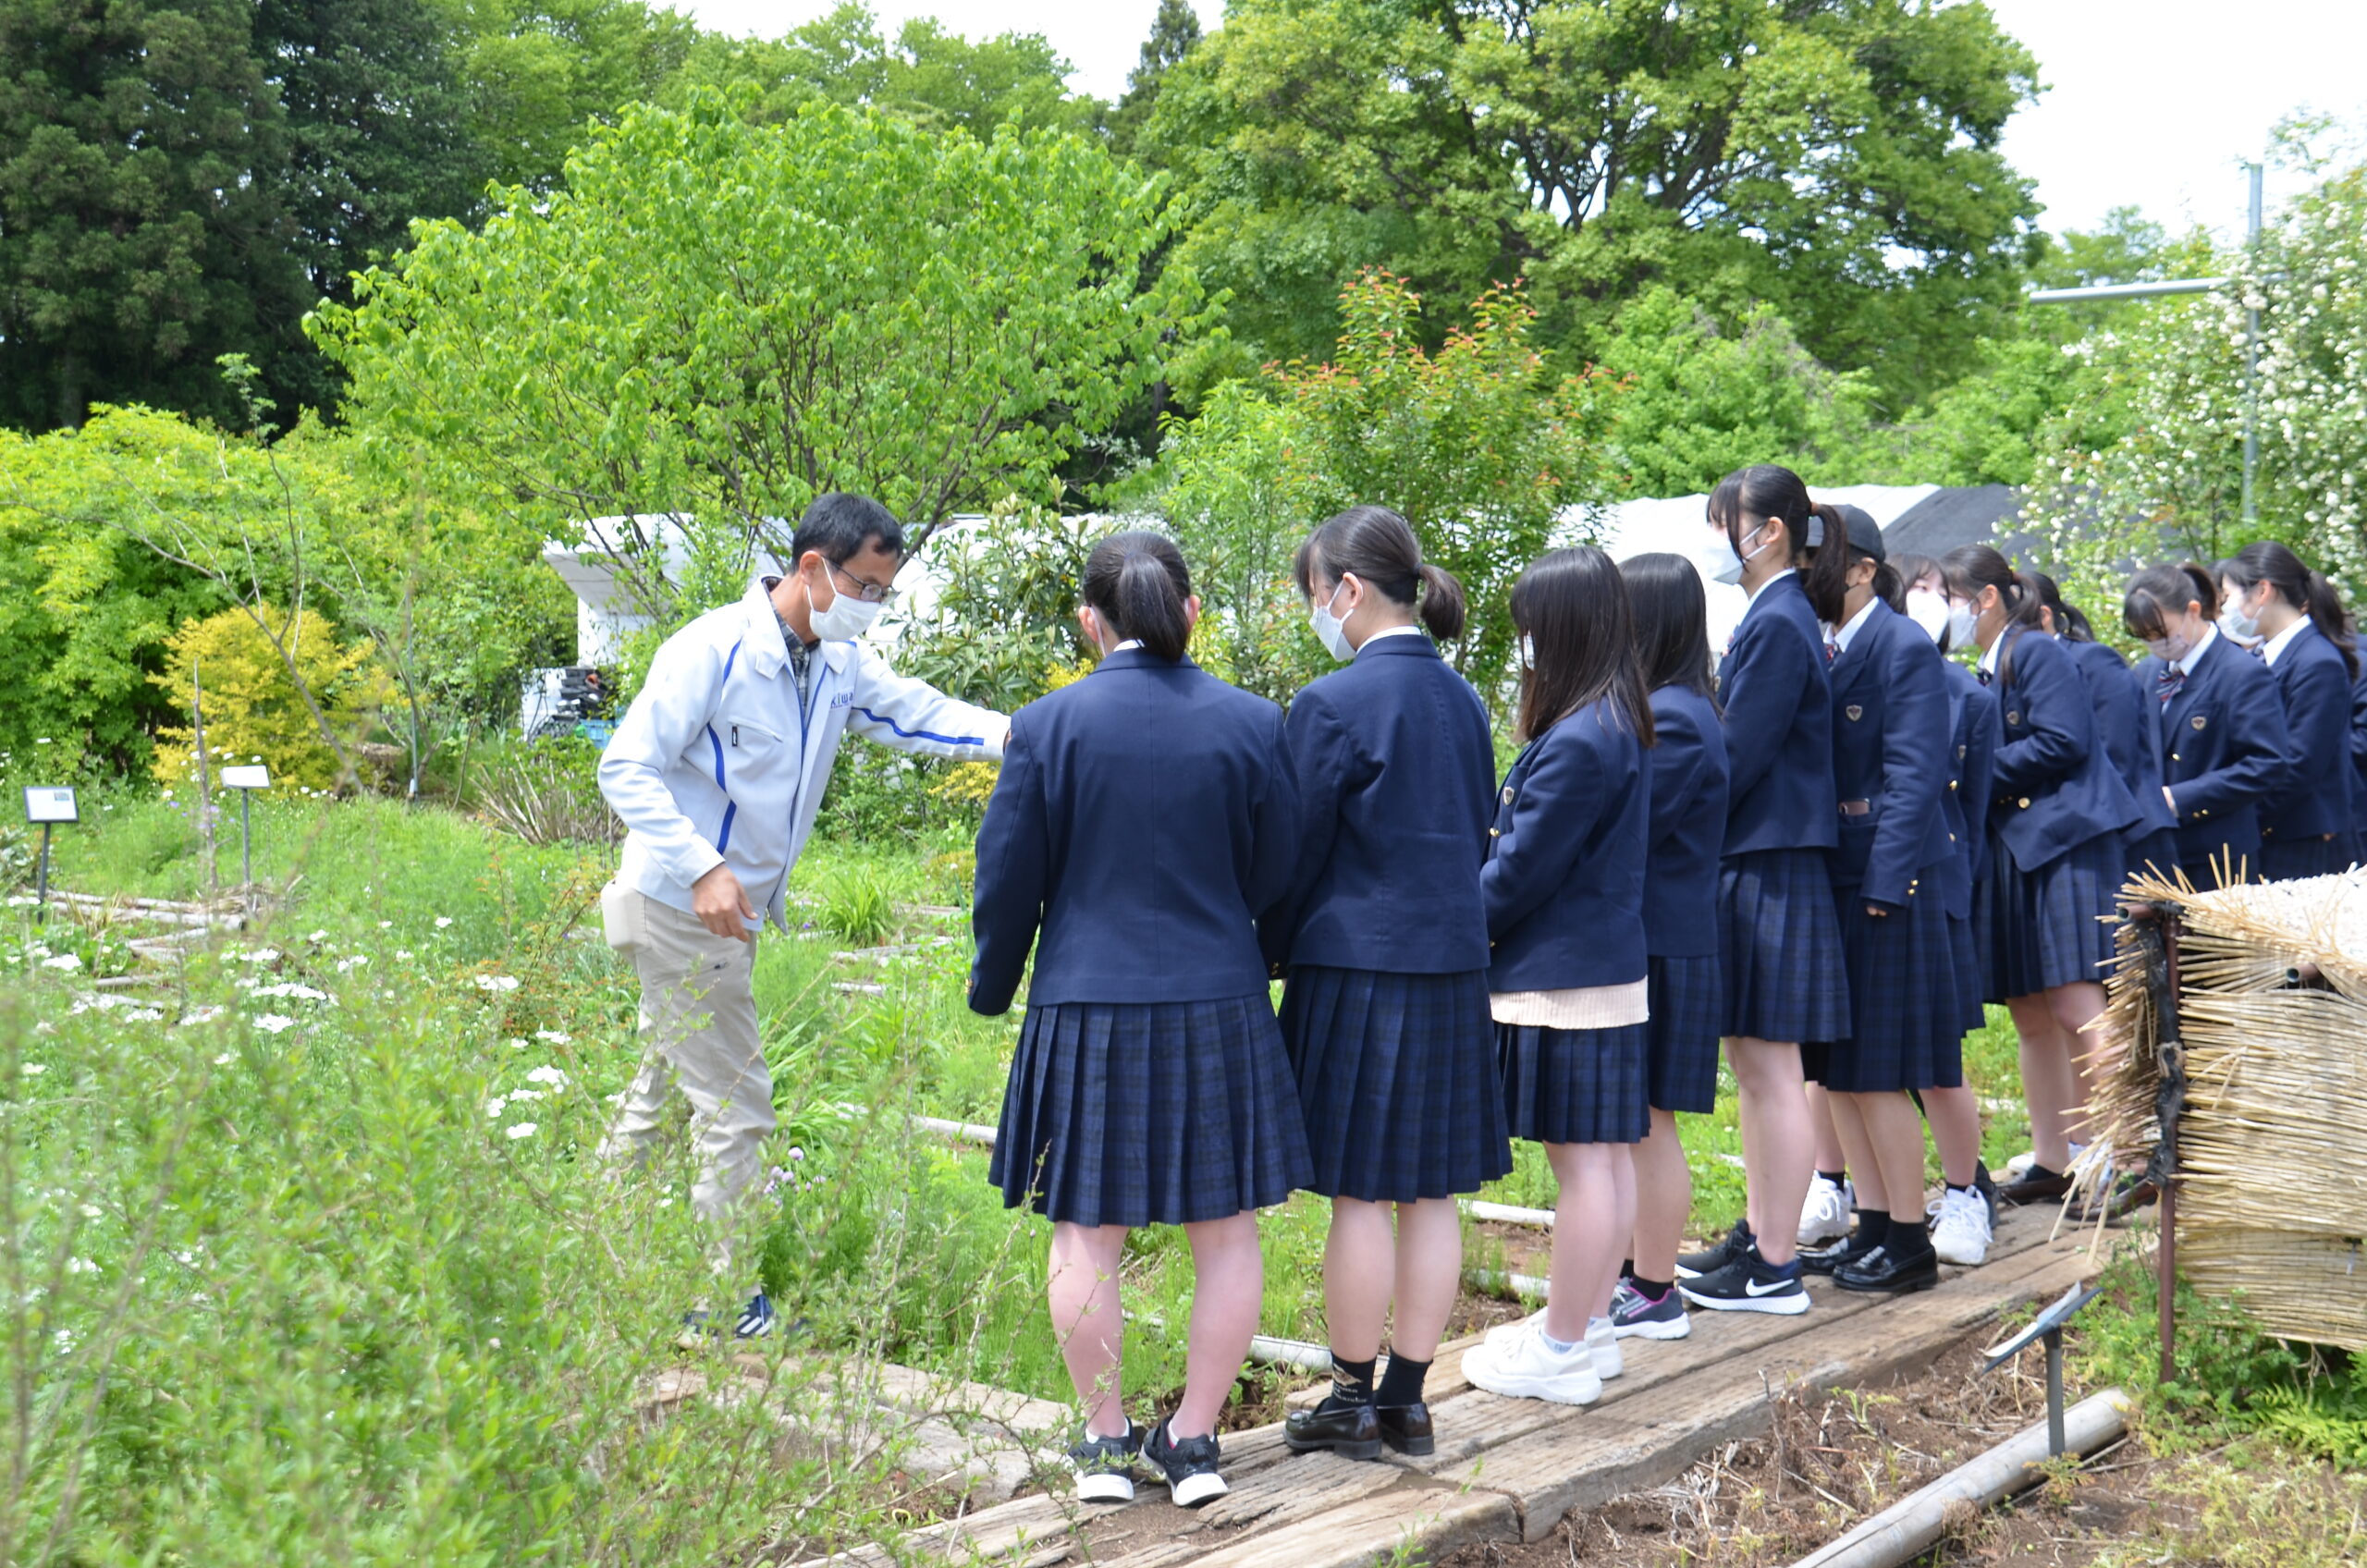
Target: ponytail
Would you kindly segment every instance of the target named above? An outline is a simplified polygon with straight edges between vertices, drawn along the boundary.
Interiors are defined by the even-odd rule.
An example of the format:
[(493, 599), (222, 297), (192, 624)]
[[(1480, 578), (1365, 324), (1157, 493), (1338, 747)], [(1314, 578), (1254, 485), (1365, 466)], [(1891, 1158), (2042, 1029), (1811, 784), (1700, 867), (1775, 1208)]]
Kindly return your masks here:
[(2041, 601), (2032, 581), (2017, 573), (1998, 551), (1986, 545), (1968, 545), (1949, 551), (1939, 564), (1949, 593), (1963, 599), (1977, 599), (1983, 589), (1996, 588), (2006, 615), (2005, 625), (2001, 631), (1997, 670), (2000, 682), (2009, 680), (2011, 647), (2023, 632), (2039, 628)]
[(1188, 602), (1192, 594), (1188, 570), (1173, 541), (1148, 531), (1126, 531), (1112, 535), (1097, 545), (1087, 560), (1083, 582), (1083, 597), (1123, 640), (1139, 640), (1147, 653), (1171, 662), (1184, 657), (1191, 628)]
[(2219, 594), (2216, 578), (2212, 570), (2199, 562), (2190, 559), (2179, 564), (2177, 570), (2186, 577), (2192, 586), (2194, 600), (2201, 606), (2204, 619), (2215, 619), (2219, 610)]
[(2341, 653), (2350, 678), (2356, 682), (2360, 673), (2361, 664), (2355, 642), (2347, 626), (2348, 618), (2336, 592), (2324, 575), (2313, 570), (2309, 573), (2307, 614), (2317, 628)]
[(1466, 622), (1466, 599), (1461, 584), (1450, 572), (1426, 562), (1411, 525), (1396, 511), (1375, 505), (1360, 505), (1341, 512), (1317, 527), (1302, 544), (1294, 560), (1294, 576), (1301, 594), (1311, 597), (1317, 575), (1334, 583), (1352, 574), (1399, 607), (1416, 607), (1423, 626), (1435, 640), (1445, 641), (1459, 637)]
[(1803, 585), (1813, 611), (1828, 625), (1837, 627), (1848, 619), (1846, 606), (1849, 533), (1848, 522), (1834, 506), (1812, 503), (1803, 536), (1809, 541), (1806, 552), (1809, 563), (1802, 574)]
[(2338, 594), (2323, 574), (2309, 570), (2287, 545), (2275, 541), (2261, 541), (2246, 546), (2219, 567), (2219, 576), (2247, 591), (2263, 581), (2289, 606), (2307, 614), (2319, 631), (2335, 643), (2355, 681), (2361, 669), (2359, 657)]
[(1871, 586), (1874, 595), (1895, 613), (1904, 615), (1906, 611), (1906, 583), (1901, 575), (1888, 561), (1877, 562)]

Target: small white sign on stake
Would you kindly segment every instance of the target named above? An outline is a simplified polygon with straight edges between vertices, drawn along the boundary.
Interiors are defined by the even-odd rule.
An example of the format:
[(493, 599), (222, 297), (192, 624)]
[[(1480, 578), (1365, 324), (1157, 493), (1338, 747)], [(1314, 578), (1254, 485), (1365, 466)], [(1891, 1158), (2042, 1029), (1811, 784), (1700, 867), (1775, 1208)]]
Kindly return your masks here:
[(24, 792), (26, 821), (31, 824), (79, 823), (79, 812), (74, 787), (26, 787)]
[(260, 765), (225, 766), (220, 771), (220, 784), (225, 789), (246, 790), (268, 789), (270, 783), (267, 766)]

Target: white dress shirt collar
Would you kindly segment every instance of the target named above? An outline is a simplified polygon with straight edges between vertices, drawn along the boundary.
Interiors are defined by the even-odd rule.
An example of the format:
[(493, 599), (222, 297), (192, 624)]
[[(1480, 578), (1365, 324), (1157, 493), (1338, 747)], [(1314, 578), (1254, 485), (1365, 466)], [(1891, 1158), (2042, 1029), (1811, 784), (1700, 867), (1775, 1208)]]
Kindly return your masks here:
[(1846, 652), (1853, 640), (1881, 601), (1878, 597), (1870, 596), (1866, 604), (1844, 624), (1832, 633), (1832, 639), (1840, 652)]
[(2283, 652), (2299, 634), (2314, 630), (2312, 620), (2306, 614), (2298, 617), (2283, 631), (2262, 644), (2262, 658), (2273, 668)]
[(1797, 568), (1786, 567), (1761, 582), (1757, 589), (1748, 590), (1749, 600), (1754, 604), (1768, 587), (1786, 577), (1797, 575)]
[(2200, 658), (2217, 638), (2218, 633), (2215, 626), (2206, 626), (2201, 638), (2195, 643), (2185, 656), (2174, 662), (2173, 667), (2182, 675), (2191, 675)]
[(1419, 628), (1412, 623), (1404, 623), (1381, 629), (1368, 635), (1359, 649), (1381, 639), (1395, 636), (1413, 636), (1421, 634)]

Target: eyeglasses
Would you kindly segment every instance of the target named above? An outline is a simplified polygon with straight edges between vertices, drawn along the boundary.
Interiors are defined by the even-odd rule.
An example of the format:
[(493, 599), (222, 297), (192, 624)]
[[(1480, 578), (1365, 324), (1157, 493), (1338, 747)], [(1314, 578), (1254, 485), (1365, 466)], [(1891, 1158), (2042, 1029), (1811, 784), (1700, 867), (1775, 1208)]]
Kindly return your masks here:
[(860, 601), (885, 606), (893, 603), (897, 596), (896, 591), (890, 586), (867, 582), (852, 575), (837, 564), (826, 561), (828, 570), (846, 584), (845, 591)]

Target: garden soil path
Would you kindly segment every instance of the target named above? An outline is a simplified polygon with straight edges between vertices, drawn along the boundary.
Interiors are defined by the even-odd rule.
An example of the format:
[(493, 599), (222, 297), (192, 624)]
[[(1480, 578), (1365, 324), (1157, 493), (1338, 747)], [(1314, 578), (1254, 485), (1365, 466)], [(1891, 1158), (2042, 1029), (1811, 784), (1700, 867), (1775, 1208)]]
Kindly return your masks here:
[(1766, 1429), (1776, 1396), (1786, 1390), (1862, 1386), (1923, 1373), (1943, 1354), (2010, 1307), (2056, 1295), (2095, 1269), (2086, 1233), (2052, 1238), (2053, 1208), (2008, 1211), (1983, 1268), (1947, 1270), (1938, 1290), (1904, 1298), (1849, 1295), (1816, 1280), (1812, 1311), (1797, 1318), (1695, 1311), (1691, 1337), (1675, 1342), (1626, 1341), (1626, 1375), (1608, 1384), (1599, 1403), (1584, 1409), (1498, 1398), (1470, 1388), (1459, 1372), (1466, 1340), (1441, 1348), (1429, 1382), (1439, 1450), (1433, 1456), (1367, 1462), (1287, 1452), (1278, 1424), (1224, 1437), (1228, 1495), (1196, 1513), (1176, 1508), (1152, 1485), (1134, 1504), (1079, 1506), (1067, 1492), (1029, 1496), (913, 1533), (896, 1550), (866, 1549), (829, 1560), (852, 1566), (923, 1561), (1034, 1568), (1067, 1562), (1112, 1568), (1337, 1568), (1410, 1558), (1432, 1562), (1469, 1543), (1540, 1540), (1569, 1513), (1675, 1476), (1714, 1448)]

